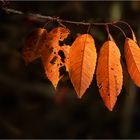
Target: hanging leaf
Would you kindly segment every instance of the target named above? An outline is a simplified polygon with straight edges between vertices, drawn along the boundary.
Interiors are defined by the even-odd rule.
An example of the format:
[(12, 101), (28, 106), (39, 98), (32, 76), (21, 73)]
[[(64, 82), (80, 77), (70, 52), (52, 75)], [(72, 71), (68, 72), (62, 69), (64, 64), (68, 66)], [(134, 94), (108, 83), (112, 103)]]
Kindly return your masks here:
[(51, 48), (47, 48), (49, 49), (45, 49), (42, 53), (42, 61), (44, 66), (45, 72), (45, 73), (48, 78), (52, 83), (55, 88), (57, 87), (58, 82), (60, 79), (59, 69), (62, 63), (61, 59), (59, 55), (54, 54), (54, 52), (51, 52)]
[(46, 46), (44, 46), (46, 41), (47, 33), (46, 29), (39, 28), (30, 33), (25, 42), (25, 47), (23, 49), (23, 53), (22, 51), (23, 57), (24, 59), (26, 64), (27, 64), (33, 61), (42, 55), (41, 54), (42, 49)]
[(63, 41), (68, 35), (71, 32), (68, 29), (60, 27), (56, 28), (53, 29), (53, 30), (48, 33), (47, 37), (46, 46), (46, 51), (45, 49), (42, 53), (42, 59), (45, 70), (46, 75), (48, 78), (52, 83), (55, 88), (56, 88), (58, 83), (61, 78), (59, 70), (60, 70), (60, 66), (61, 68), (64, 64), (61, 59), (60, 55), (59, 54), (60, 49), (61, 51), (61, 46), (59, 45), (59, 41)]
[(87, 34), (83, 34), (76, 38), (76, 39), (72, 45), (70, 49), (69, 60), (69, 73), (71, 81), (74, 87), (79, 98), (81, 98), (83, 94), (84, 94), (86, 90), (89, 86), (92, 81), (95, 68), (96, 62), (96, 50), (95, 46), (94, 41), (91, 35)]
[(137, 86), (140, 87), (140, 49), (136, 42), (133, 40), (129, 38), (126, 38), (124, 48), (125, 57), (128, 71), (132, 79)]
[(122, 74), (122, 69), (120, 61), (120, 52), (118, 48), (115, 43), (116, 42), (110, 41), (106, 41), (101, 48), (99, 55), (96, 74), (97, 83), (99, 90), (101, 96), (107, 108), (111, 111), (112, 111), (115, 104), (117, 100), (117, 96), (119, 95), (122, 88), (123, 75)]

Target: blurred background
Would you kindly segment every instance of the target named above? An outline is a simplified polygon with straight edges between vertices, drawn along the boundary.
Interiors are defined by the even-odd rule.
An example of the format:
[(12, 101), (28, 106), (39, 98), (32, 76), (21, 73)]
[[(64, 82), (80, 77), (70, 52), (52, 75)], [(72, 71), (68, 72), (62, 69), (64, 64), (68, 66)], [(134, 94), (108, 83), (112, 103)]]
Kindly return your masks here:
[[(108, 111), (100, 97), (96, 83), (96, 79), (95, 74), (93, 80), (82, 99), (78, 99), (67, 73), (65, 75), (60, 81), (57, 88), (57, 91), (55, 91), (49, 80), (45, 77), (44, 69), (40, 59), (37, 59), (26, 67), (21, 54), (25, 39), (31, 31), (38, 27), (43, 27), (47, 21), (42, 20), (38, 20), (32, 17), (27, 16), (28, 13), (36, 13), (44, 15), (52, 16), (74, 21), (93, 22), (110, 22), (116, 20), (123, 20), (129, 23), (134, 31), (140, 43), (140, 2), (138, 1), (119, 2), (113, 1), (99, 2), (93, 1), (87, 2), (71, 1), (67, 2), (35, 1), (9, 1), (4, 4), (0, 1), (1, 7), (5, 6), (17, 10), (23, 11), (25, 15), (12, 14), (8, 13), (1, 9), (0, 12), (0, 138), (140, 138), (140, 89), (134, 85), (129, 76), (126, 69), (123, 51), (124, 37), (120, 31), (116, 28), (109, 26), (110, 31), (120, 49), (122, 56), (124, 79), (124, 86), (113, 111), (113, 112)], [(104, 26), (96, 26), (90, 29), (90, 32), (93, 36), (96, 42), (97, 52), (105, 40), (107, 40), (107, 34)], [(86, 33), (88, 27), (68, 24), (63, 24), (71, 30), (71, 34), (67, 43), (71, 44), (77, 35), (77, 33)], [(118, 24), (125, 32), (129, 38), (131, 36), (130, 28), (124, 24)], [(59, 24), (52, 22), (46, 26), (48, 32)]]

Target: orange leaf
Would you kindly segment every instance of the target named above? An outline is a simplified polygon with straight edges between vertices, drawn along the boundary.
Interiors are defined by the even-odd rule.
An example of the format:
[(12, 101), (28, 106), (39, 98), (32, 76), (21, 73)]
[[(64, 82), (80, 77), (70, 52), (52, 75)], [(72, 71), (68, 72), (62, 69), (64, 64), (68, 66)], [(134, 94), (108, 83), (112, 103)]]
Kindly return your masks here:
[(140, 49), (136, 42), (133, 40), (129, 38), (126, 38), (124, 48), (125, 57), (128, 71), (132, 79), (137, 86), (140, 87)]
[(111, 111), (112, 111), (115, 104), (117, 100), (117, 96), (119, 95), (122, 88), (123, 75), (122, 74), (122, 69), (120, 61), (120, 52), (118, 48), (115, 43), (116, 42), (110, 41), (106, 41), (103, 45), (100, 51), (98, 61), (96, 75), (97, 83), (99, 90), (101, 96), (107, 108)]
[(58, 83), (61, 78), (59, 70), (61, 69), (59, 68), (63, 66), (63, 63), (60, 56), (58, 52), (59, 52), (60, 49), (61, 51), (61, 46), (59, 45), (59, 41), (63, 41), (68, 35), (70, 31), (68, 29), (60, 27), (56, 28), (53, 29), (53, 30), (48, 33), (46, 44), (46, 48), (42, 53), (42, 59), (45, 70), (46, 75), (48, 78), (52, 83), (55, 88), (56, 88)]
[(41, 56), (41, 52), (44, 46), (46, 41), (47, 33), (46, 29), (39, 28), (30, 33), (26, 40), (25, 45), (24, 49), (23, 47), (23, 52), (22, 52), (24, 60), (25, 60), (26, 64), (30, 63), (31, 62)]
[(72, 45), (70, 49), (69, 60), (69, 73), (71, 81), (74, 87), (79, 98), (81, 98), (83, 94), (84, 94), (86, 90), (89, 86), (92, 81), (95, 68), (96, 62), (96, 50), (95, 46), (94, 41), (91, 35), (87, 34), (83, 34), (83, 35), (78, 36)]
[(58, 82), (60, 79), (59, 69), (60, 67), (60, 63), (62, 63), (61, 60), (60, 56), (55, 54), (48, 49), (48, 51), (46, 48), (46, 51), (45, 49), (43, 53), (42, 51), (42, 59), (45, 71), (45, 73), (48, 78), (52, 83), (55, 88), (57, 87)]

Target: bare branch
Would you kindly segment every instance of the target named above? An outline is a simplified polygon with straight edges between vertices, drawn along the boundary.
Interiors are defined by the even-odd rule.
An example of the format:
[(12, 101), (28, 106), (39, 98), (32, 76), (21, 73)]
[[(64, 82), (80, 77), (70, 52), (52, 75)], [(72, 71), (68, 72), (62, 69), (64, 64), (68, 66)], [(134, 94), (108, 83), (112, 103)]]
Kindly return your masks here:
[(109, 24), (114, 24), (111, 22), (102, 23), (100, 22), (101, 23), (96, 23), (82, 22), (73, 21), (61, 19), (58, 17), (45, 16), (45, 15), (30, 13), (26, 14), (21, 11), (16, 10), (3, 7), (2, 9), (7, 13), (10, 14), (10, 13), (22, 15), (36, 17), (34, 18), (40, 19), (44, 19), (46, 22), (46, 20), (57, 21), (59, 23), (68, 23), (77, 25), (92, 26), (104, 25)]

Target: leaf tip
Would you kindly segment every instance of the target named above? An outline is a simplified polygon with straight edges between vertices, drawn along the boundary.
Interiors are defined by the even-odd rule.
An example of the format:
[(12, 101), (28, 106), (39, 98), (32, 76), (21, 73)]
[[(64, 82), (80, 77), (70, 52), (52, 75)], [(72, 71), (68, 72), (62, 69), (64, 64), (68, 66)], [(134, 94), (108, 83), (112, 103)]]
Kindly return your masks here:
[(81, 99), (82, 97), (82, 95), (77, 95), (78, 99)]
[(112, 112), (114, 107), (114, 106), (110, 107), (107, 107), (110, 112)]
[(53, 86), (56, 92), (57, 89), (58, 81), (54, 83), (54, 82), (50, 80), (51, 81)]
[(112, 104), (109, 104), (105, 103), (105, 107), (106, 106), (108, 110), (112, 112), (114, 108), (116, 102)]

